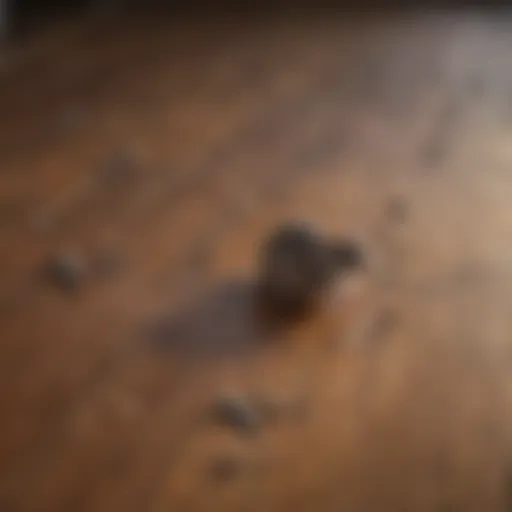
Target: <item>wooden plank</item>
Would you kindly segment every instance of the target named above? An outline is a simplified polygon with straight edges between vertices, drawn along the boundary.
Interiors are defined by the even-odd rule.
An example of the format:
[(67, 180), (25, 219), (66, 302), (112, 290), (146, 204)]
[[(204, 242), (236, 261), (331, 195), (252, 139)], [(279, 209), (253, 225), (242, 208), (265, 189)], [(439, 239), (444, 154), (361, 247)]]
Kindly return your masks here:
[[(124, 21), (114, 28), (92, 17), (76, 26), (55, 27), (10, 55), (1, 79), (0, 266), (0, 373), (5, 390), (0, 405), (0, 509), (5, 510), (332, 511), (503, 510), (510, 506), (510, 261), (510, 90), (511, 21), (498, 16), (454, 12), (449, 14), (277, 16), (271, 19), (173, 23), (168, 20)], [(283, 331), (265, 331), (254, 313), (252, 291), (257, 247), (272, 228), (290, 217), (312, 219), (333, 235), (355, 235), (363, 240), (370, 267), (341, 283), (323, 311)], [(245, 395), (253, 404), (272, 403), (274, 413), (251, 438), (217, 424), (211, 409), (220, 396)], [(46, 263), (65, 248), (80, 252), (88, 268), (77, 294), (64, 293), (43, 276)], [(120, 259), (109, 274), (99, 272), (97, 264), (106, 253)]]

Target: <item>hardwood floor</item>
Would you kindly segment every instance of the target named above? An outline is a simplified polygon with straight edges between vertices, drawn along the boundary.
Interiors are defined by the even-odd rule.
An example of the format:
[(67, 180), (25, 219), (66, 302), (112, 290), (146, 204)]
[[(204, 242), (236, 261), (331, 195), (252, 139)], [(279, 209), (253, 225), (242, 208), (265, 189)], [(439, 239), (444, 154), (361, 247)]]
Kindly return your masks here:
[[(0, 403), (0, 510), (5, 511), (351, 511), (500, 511), (512, 509), (510, 455), (512, 447), (511, 315), (512, 181), (512, 18), (505, 12), (353, 13), (311, 11), (285, 15), (192, 20), (91, 18), (50, 27), (18, 46), (4, 49), (0, 72), (0, 371), (4, 390)], [(279, 330), (265, 330), (253, 311), (252, 290), (258, 246), (277, 224), (295, 218), (314, 220), (329, 234), (357, 236), (364, 244), (370, 265), (342, 281), (322, 311), (299, 323)], [(242, 402), (242, 418), (224, 421), (215, 413), (221, 400)]]

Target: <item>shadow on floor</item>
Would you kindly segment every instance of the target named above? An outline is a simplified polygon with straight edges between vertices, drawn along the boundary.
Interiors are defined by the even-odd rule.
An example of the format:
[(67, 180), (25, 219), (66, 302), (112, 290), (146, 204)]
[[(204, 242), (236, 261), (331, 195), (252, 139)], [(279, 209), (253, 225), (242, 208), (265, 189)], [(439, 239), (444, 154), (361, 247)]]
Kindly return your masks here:
[(152, 321), (148, 330), (149, 343), (156, 352), (181, 357), (206, 357), (210, 358), (240, 356), (256, 350), (266, 342), (276, 327), (265, 321), (258, 313), (253, 284), (246, 281), (234, 281), (215, 287), (197, 300), (174, 315), (164, 315)]

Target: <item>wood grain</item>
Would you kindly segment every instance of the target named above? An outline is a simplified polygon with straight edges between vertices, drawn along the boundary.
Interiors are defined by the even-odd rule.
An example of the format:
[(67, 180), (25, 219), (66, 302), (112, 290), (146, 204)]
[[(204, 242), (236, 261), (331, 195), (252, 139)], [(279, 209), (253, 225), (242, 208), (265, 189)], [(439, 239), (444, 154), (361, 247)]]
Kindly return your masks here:
[[(0, 509), (4, 511), (343, 511), (501, 511), (510, 509), (511, 406), (511, 205), (511, 20), (497, 13), (457, 12), (354, 14), (318, 11), (264, 17), (188, 20), (92, 18), (46, 28), (19, 47), (5, 48), (0, 73), (0, 370), (4, 391), (0, 403)], [(282, 221), (296, 218), (314, 220), (330, 234), (357, 236), (365, 246), (369, 267), (339, 283), (320, 311), (295, 325), (271, 329), (256, 315), (252, 295), (257, 249), (271, 229)], [(274, 411), (250, 438), (215, 421), (212, 409), (219, 397), (242, 396), (257, 410)], [(44, 271), (50, 261), (67, 250), (81, 255), (86, 266), (76, 291), (62, 290)]]

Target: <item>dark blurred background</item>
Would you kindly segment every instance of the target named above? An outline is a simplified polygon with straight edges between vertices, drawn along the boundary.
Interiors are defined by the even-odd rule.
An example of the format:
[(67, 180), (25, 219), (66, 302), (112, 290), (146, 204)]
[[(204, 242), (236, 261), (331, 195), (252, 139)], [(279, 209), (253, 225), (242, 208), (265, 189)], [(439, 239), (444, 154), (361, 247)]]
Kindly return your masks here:
[(497, 6), (506, 6), (511, 3), (506, 0), (340, 0), (324, 0), (320, 3), (306, 0), (243, 0), (239, 1), (231, 0), (212, 1), (204, 0), (175, 1), (151, 0), (142, 2), (135, 0), (76, 0), (72, 1), (60, 0), (49, 1), (27, 0), (0, 0), (0, 23), (2, 32), (11, 36), (24, 34), (53, 19), (93, 12), (116, 12), (119, 16), (131, 11), (157, 11), (171, 15), (194, 15), (199, 16), (203, 14), (224, 15), (239, 13), (270, 11), (278, 9), (325, 8), (341, 10), (358, 10), (371, 9), (376, 10), (429, 8), (434, 7), (472, 7), (491, 8)]

